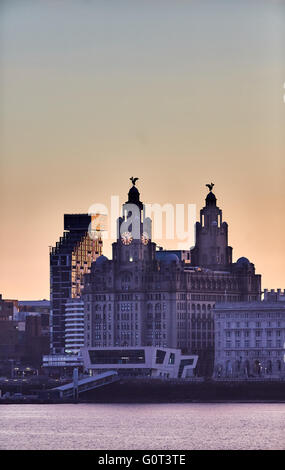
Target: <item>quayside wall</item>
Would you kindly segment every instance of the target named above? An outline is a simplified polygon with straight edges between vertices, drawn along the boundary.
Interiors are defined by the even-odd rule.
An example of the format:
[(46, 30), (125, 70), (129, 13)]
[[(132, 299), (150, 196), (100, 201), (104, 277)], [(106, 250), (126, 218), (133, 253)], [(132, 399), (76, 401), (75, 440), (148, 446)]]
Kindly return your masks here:
[(186, 382), (150, 380), (132, 380), (124, 379), (119, 382), (105, 386), (101, 389), (94, 390), (81, 394), (80, 401), (99, 403), (154, 403), (203, 401), (207, 402), (212, 401), (274, 401), (285, 401), (285, 381), (272, 381), (268, 382), (256, 381), (229, 382), (221, 381)]

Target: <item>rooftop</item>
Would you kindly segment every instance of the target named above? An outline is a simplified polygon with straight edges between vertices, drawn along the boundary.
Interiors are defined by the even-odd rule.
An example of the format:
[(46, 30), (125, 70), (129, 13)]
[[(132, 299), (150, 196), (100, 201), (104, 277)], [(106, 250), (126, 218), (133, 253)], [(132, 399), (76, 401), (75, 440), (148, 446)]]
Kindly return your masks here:
[(242, 310), (252, 310), (263, 309), (261, 310), (270, 309), (280, 309), (284, 310), (285, 306), (284, 302), (276, 301), (245, 301), (243, 302), (224, 302), (216, 303), (214, 309), (215, 310), (235, 310), (233, 311)]

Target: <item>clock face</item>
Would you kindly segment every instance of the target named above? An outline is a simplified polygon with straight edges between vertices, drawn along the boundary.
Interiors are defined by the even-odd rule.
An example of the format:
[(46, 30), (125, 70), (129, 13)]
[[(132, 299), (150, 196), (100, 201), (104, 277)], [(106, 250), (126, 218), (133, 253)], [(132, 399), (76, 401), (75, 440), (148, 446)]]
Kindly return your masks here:
[(131, 244), (131, 243), (133, 239), (132, 234), (129, 232), (124, 232), (121, 237), (121, 240), (124, 245), (128, 245)]
[(147, 233), (145, 232), (144, 231), (141, 237), (142, 243), (145, 245), (147, 245), (149, 241), (149, 237)]

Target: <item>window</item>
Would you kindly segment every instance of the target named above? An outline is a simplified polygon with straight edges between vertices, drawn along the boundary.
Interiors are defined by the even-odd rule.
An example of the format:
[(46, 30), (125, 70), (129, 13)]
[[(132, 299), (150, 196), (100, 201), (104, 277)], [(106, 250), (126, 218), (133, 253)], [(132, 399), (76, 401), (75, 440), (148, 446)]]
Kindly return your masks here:
[(169, 363), (170, 364), (174, 364), (175, 362), (175, 354), (174, 353), (170, 353), (169, 360), (168, 364)]

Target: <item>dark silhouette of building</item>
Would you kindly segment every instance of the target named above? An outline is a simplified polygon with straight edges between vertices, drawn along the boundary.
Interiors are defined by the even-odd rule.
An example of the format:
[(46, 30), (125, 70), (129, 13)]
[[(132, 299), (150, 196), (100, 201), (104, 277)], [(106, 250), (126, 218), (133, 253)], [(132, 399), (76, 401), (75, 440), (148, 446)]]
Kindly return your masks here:
[(23, 345), (21, 341), (21, 333), (19, 333), (18, 324), (16, 321), (13, 321), (14, 307), (17, 303), (17, 301), (3, 299), (0, 293), (0, 375), (4, 375), (11, 374), (12, 367), (16, 360), (23, 355), (24, 351)]
[(36, 369), (40, 369), (42, 365), (42, 359), (43, 355), (48, 354), (50, 349), (50, 339), (49, 335), (42, 333), (45, 329), (46, 325), (44, 323), (46, 319), (45, 316), (37, 315), (30, 315), (26, 318), (25, 331), (25, 360), (26, 364), (31, 365)]
[(46, 300), (30, 301), (4, 300), (1, 297), (0, 302), (0, 375), (12, 375), (21, 367), (32, 367), (38, 370), (41, 366), (42, 362), (42, 355), (49, 353), (50, 328), (49, 324), (50, 302)]
[(2, 298), (2, 294), (0, 294), (0, 320), (8, 320), (13, 318), (14, 308), (15, 306), (17, 309), (17, 302), (16, 300), (4, 299)]

